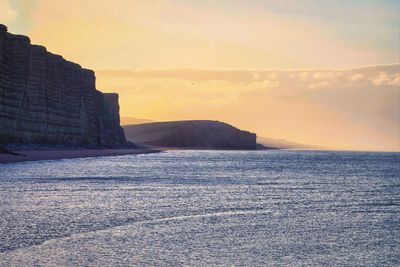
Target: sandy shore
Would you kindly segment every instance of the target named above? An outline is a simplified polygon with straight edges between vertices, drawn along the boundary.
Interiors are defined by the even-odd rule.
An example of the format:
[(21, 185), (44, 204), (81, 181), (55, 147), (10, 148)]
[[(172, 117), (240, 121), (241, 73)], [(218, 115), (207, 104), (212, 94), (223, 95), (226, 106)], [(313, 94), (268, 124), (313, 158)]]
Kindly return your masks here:
[(28, 161), (49, 160), (59, 159), (80, 158), (92, 157), (109, 156), (114, 156), (134, 154), (138, 154), (153, 153), (160, 152), (160, 150), (143, 148), (139, 149), (88, 149), (66, 150), (37, 150), (15, 151), (18, 153), (23, 155), (0, 154), (0, 163), (7, 163)]

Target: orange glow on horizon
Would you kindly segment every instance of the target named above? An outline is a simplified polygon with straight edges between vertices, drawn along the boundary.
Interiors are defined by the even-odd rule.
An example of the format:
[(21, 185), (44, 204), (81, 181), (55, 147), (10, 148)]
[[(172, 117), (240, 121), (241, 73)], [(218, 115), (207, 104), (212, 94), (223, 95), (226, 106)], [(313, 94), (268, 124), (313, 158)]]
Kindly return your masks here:
[(45, 45), (47, 49), (96, 72), (98, 89), (105, 92), (116, 92), (120, 94), (121, 115), (158, 121), (190, 119), (210, 119), (224, 121), (262, 136), (287, 140), (334, 149), (375, 150), (400, 151), (400, 64), (399, 38), (400, 4), (390, 1), (346, 1), (345, 5), (339, 1), (233, 1), (127, 0), (81, 1), (59, 0), (37, 0), (27, 1), (1, 0), (0, 5), (0, 22), (8, 26), (10, 32), (28, 35), (34, 44)]

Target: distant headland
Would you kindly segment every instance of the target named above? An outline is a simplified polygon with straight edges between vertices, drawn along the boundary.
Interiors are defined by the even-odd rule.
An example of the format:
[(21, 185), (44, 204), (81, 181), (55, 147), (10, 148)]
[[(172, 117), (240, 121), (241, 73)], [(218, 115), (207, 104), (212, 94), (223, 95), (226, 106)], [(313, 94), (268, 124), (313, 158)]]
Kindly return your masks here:
[(158, 122), (123, 126), (126, 136), (129, 141), (143, 145), (159, 147), (182, 148), (211, 149), (239, 149), (252, 150), (257, 148), (256, 139), (256, 134), (241, 130), (223, 122), (207, 120), (193, 120), (189, 121)]

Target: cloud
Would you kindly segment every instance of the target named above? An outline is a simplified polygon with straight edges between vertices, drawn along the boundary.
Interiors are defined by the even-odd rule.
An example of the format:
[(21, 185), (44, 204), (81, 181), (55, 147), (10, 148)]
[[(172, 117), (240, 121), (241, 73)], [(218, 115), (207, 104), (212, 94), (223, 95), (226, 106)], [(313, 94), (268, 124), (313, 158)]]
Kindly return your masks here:
[(276, 80), (272, 80), (266, 79), (265, 80), (253, 82), (249, 84), (248, 88), (251, 90), (262, 90), (272, 88), (276, 88), (279, 86), (280, 82)]
[(391, 86), (395, 86), (399, 87), (400, 86), (399, 79), (400, 74), (398, 73), (391, 74), (386, 72), (379, 72), (379, 73), (374, 75), (370, 80), (374, 85), (379, 86), (385, 86), (383, 85)]
[(328, 71), (324, 72), (317, 71), (312, 75), (313, 79), (320, 80), (324, 80), (331, 79), (335, 77), (335, 73), (333, 72)]
[(365, 77), (365, 76), (359, 73), (354, 73), (356, 74), (353, 74), (349, 76), (349, 80), (355, 82), (363, 80)]
[(330, 86), (332, 86), (332, 84), (328, 81), (324, 80), (326, 81), (316, 82), (318, 83), (313, 83), (308, 86), (308, 88), (313, 90), (316, 89), (326, 88)]
[(154, 120), (195, 119), (215, 119), (228, 122), (245, 129), (252, 130), (262, 136), (281, 138), (333, 148), (380, 150), (400, 150), (400, 115), (399, 64), (348, 69), (280, 70), (203, 70), (181, 69), (145, 70), (96, 70), (98, 88), (104, 91), (115, 91), (120, 93), (121, 111), (123, 115), (150, 118)]
[(352, 69), (306, 70), (215, 70), (181, 69), (117, 70), (96, 70), (97, 75), (103, 77), (125, 79), (170, 79), (192, 81), (222, 81), (235, 83), (267, 85), (263, 87), (276, 87), (280, 84), (291, 86), (300, 85), (305, 88), (309, 87), (318, 88), (328, 87), (336, 85), (340, 87), (346, 86), (349, 87), (368, 82), (376, 86), (385, 85), (394, 86), (398, 85), (400, 64), (392, 64), (390, 65), (384, 65)]

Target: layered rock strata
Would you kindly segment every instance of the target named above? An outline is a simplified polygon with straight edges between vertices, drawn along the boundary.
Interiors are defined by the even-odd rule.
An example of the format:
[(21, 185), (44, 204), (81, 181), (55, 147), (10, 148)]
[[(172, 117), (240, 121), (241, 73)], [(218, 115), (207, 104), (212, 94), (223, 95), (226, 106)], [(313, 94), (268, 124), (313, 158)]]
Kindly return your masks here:
[(31, 44), (29, 37), (7, 33), (7, 27), (0, 24), (0, 143), (39, 143), (114, 146), (124, 144), (125, 140), (124, 132), (120, 126), (118, 98), (118, 94), (107, 94), (97, 91), (95, 87), (95, 75), (92, 70), (84, 69), (79, 65), (64, 59), (60, 56), (48, 52), (45, 47)]

